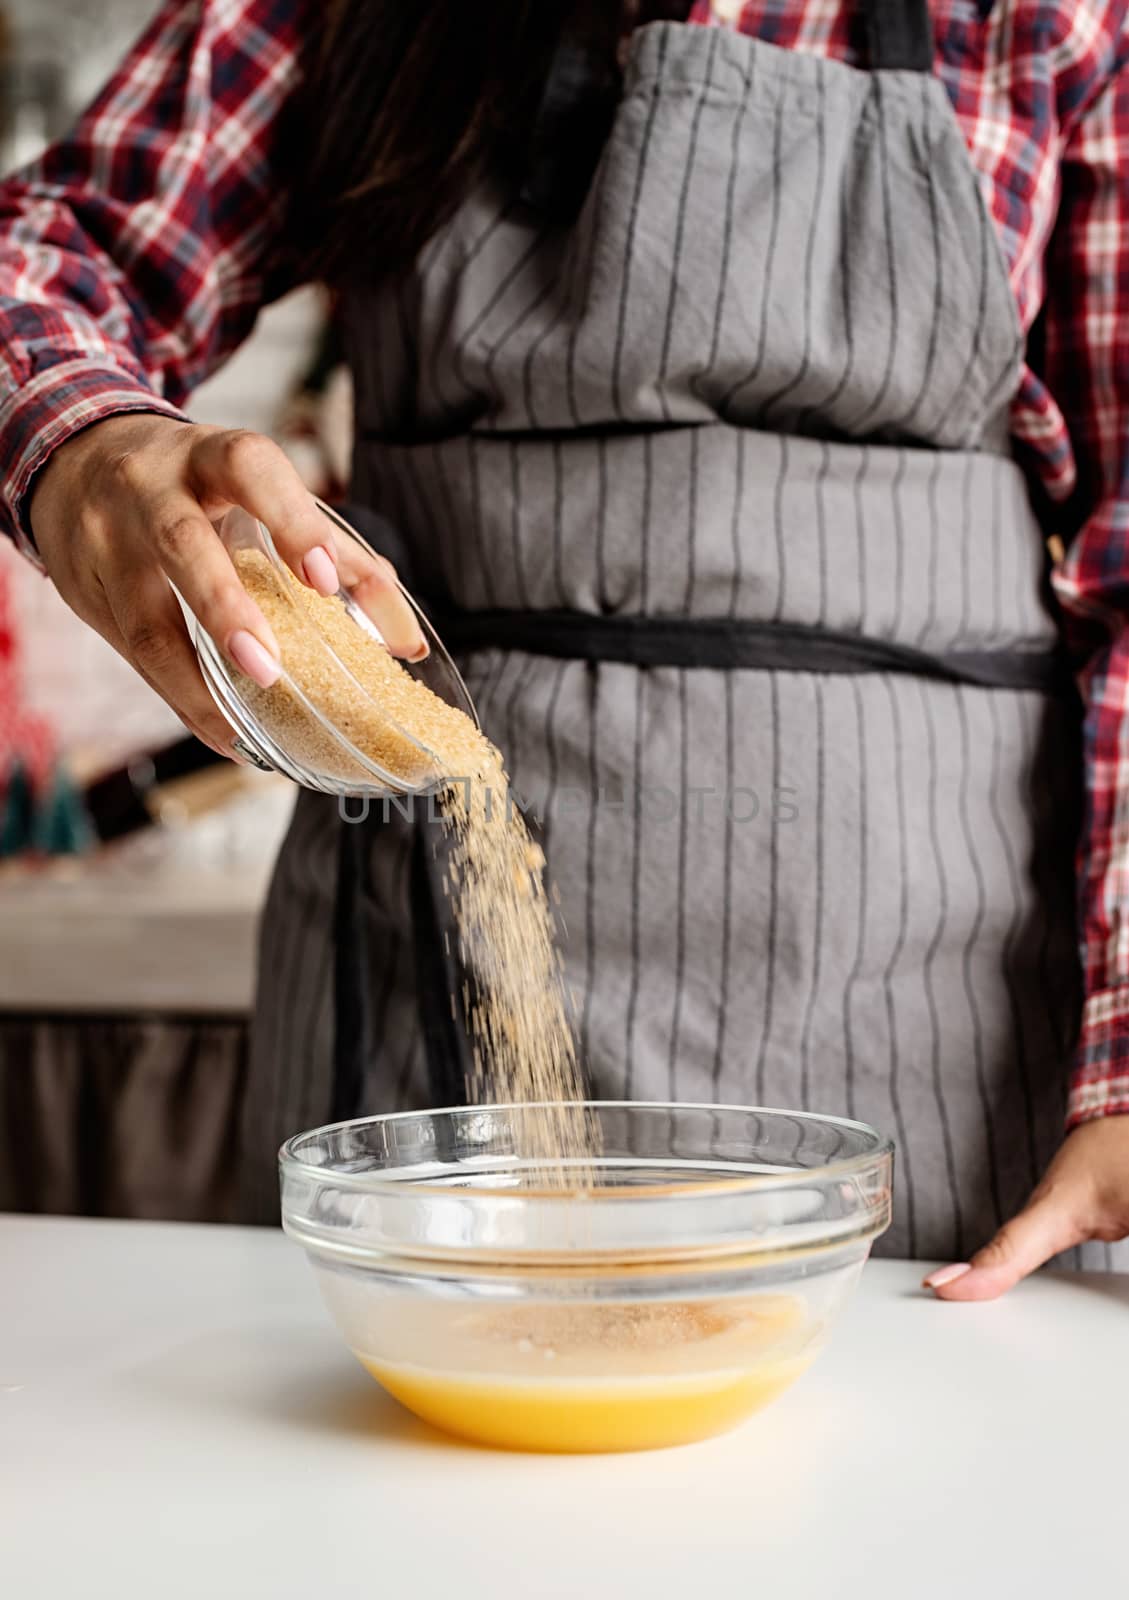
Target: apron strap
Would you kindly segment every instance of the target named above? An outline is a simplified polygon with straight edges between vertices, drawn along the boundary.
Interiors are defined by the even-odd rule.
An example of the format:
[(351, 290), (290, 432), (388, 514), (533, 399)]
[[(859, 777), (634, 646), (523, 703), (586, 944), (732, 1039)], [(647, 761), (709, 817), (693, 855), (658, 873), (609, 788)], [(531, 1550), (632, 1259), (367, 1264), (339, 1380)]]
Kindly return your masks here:
[(361, 1108), (369, 1032), (368, 1017), (369, 964), (367, 960), (362, 895), (372, 837), (368, 822), (346, 820), (344, 815), (339, 830), (336, 895), (334, 905), (334, 1004), (333, 1073), (330, 1120), (336, 1123), (357, 1116)]
[[(586, 40), (566, 30), (552, 59), (525, 160), (519, 195), (523, 204), (553, 224), (569, 225), (579, 214), (613, 122), (621, 88), (616, 66)], [(928, 0), (860, 0), (867, 45), (867, 58), (871, 69), (932, 72), (934, 55), (933, 29)], [(635, 26), (660, 20), (685, 22), (691, 8), (689, 0), (641, 0)]]
[[(372, 852), (380, 847), (380, 833), (389, 827), (381, 797), (349, 803), (357, 812), (340, 826), (334, 923), (334, 1015), (333, 1080), (330, 1119), (336, 1123), (364, 1113), (366, 1081), (373, 1063), (388, 1055), (387, 1041), (374, 1037), (370, 994), (379, 981), (366, 931), (365, 892)], [(430, 1099), (433, 1105), (463, 1104), (471, 1051), (466, 1032), (452, 1013), (452, 996), (461, 994), (468, 978), (456, 956), (457, 934), (438, 880), (441, 874), (432, 849), (432, 837), (440, 828), (418, 819), (414, 824), (409, 869), (412, 950), (420, 1029), (424, 1042)]]
[[(614, 54), (614, 35), (609, 27), (606, 37), (593, 37), (590, 18), (587, 25), (567, 24), (551, 62), (530, 141), (520, 193), (521, 202), (553, 223), (566, 225), (574, 221), (584, 202), (615, 117), (621, 90), (621, 76)], [(631, 21), (635, 28), (657, 21), (686, 23), (693, 0), (638, 0)]]
[(566, 225), (574, 221), (582, 206), (612, 125), (619, 96), (618, 77), (607, 63), (599, 63), (581, 43), (566, 37), (559, 45), (551, 65), (529, 145), (520, 192), (521, 203), (550, 222)]
[[(471, 1047), (465, 1028), (453, 1009), (470, 979), (457, 956), (458, 931), (441, 883), (442, 865), (436, 854), (432, 836), (439, 835), (439, 850), (445, 848), (445, 833), (437, 822), (415, 821), (410, 877), (416, 989), (431, 1103), (439, 1107), (466, 1103), (466, 1085), (471, 1068)], [(418, 808), (427, 813), (427, 802), (417, 801)]]
[(868, 64), (872, 70), (900, 70), (928, 73), (933, 71), (934, 51), (933, 27), (927, 0), (862, 0), (862, 11), (865, 25)]
[(896, 642), (807, 624), (712, 617), (597, 615), (566, 611), (479, 610), (442, 613), (428, 606), (428, 615), (447, 647), (462, 652), (478, 649), (506, 649), (562, 659), (713, 670), (803, 671), (831, 675), (889, 673), (981, 688), (1059, 694), (1070, 693), (1072, 680), (1068, 659), (1059, 648), (951, 649), (937, 654)]

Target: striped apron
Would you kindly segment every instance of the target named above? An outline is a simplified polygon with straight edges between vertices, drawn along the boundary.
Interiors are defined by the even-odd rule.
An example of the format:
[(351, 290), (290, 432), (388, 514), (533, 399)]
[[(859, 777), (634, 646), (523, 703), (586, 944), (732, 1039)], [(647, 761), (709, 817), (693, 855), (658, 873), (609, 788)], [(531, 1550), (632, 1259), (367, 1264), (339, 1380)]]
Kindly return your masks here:
[[(927, 5), (867, 0), (868, 70), (795, 53), (725, 30), (658, 23), (637, 32), (594, 172), (549, 138), (526, 186), (483, 184), (397, 281), (377, 283), (350, 306), (357, 405), (354, 499), (383, 515), (401, 542), (393, 551), (457, 653), (484, 723), (540, 829), (559, 896), (582, 1051), (594, 1095), (790, 1105), (865, 1119), (896, 1137), (900, 1167), (890, 1254), (963, 1260), (1020, 1206), (1060, 1141), (1079, 994), (1071, 861), (1078, 807), (1077, 712), (1062, 684), (1045, 584), (1043, 537), (1006, 435), (1024, 344), (1005, 263), (951, 105), (934, 76)], [(252, 1208), (270, 1216), (279, 1139), (327, 1117), (457, 1101), (467, 1045), (450, 1018), (433, 827), (389, 814), (347, 825), (331, 799), (302, 793), (264, 921), (260, 1004), (244, 1135)], [(540, 133), (586, 90), (562, 52)], [(1094, 1246), (1084, 1264), (1111, 1265), (1118, 1250)]]

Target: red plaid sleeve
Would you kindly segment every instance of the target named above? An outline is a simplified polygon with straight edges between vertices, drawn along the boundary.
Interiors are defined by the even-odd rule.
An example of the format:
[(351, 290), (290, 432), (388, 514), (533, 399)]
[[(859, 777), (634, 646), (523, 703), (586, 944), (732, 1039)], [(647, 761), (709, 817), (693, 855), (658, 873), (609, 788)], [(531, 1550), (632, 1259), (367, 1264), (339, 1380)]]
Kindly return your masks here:
[(271, 258), (282, 220), (284, 114), (298, 78), (298, 49), (306, 0), (168, 0), (112, 79), (69, 134), (32, 166), (0, 184), (0, 433), (6, 447), (0, 470), (0, 524), (32, 555), (25, 515), (29, 487), (55, 447), (82, 428), (115, 412), (153, 410), (177, 416), (183, 399), (246, 337), (261, 306), (290, 286), (272, 273)]
[(1121, 68), (1073, 132), (1063, 159), (1061, 213), (1047, 273), (1053, 289), (1047, 312), (1046, 376), (1067, 420), (1078, 464), (1078, 501), (1084, 520), (1054, 580), (1075, 638), (1091, 651), (1080, 680), (1084, 696), (1085, 811), (1078, 866), (1080, 927), (1085, 963), (1085, 1005), (1069, 1103), (1070, 1125), (1107, 1113), (1129, 1112), (1129, 70), (1124, 65), (1129, 43), (1123, 40)]

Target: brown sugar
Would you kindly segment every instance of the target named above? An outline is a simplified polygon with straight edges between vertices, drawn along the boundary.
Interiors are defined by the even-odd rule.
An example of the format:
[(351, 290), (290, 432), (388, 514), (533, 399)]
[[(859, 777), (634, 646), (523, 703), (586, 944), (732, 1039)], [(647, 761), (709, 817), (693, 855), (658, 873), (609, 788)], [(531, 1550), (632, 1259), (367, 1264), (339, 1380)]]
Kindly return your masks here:
[[(511, 798), (502, 756), (465, 713), (438, 697), (351, 619), (340, 599), (321, 597), (252, 549), (233, 554), (242, 582), (265, 614), (279, 643), (284, 676), (268, 690), (239, 675), (240, 690), (268, 732), (307, 766), (346, 787), (379, 782), (364, 762), (371, 761), (410, 790), (434, 788), (447, 844), (445, 883), (458, 931), (459, 955), (475, 977), (474, 992), (451, 998), (456, 1009), (461, 1001), (475, 1063), (466, 1090), (474, 1103), (552, 1103), (519, 1119), (520, 1154), (529, 1162), (526, 1181), (558, 1187), (590, 1182), (587, 1165), (595, 1148), (595, 1128), (582, 1107), (583, 1088), (541, 852)], [(319, 713), (358, 753), (351, 756), (319, 721)]]
[(745, 1298), (673, 1301), (585, 1301), (572, 1304), (528, 1303), (470, 1311), (458, 1318), (459, 1333), (489, 1342), (571, 1354), (619, 1352), (646, 1354), (738, 1336), (765, 1344), (795, 1330), (803, 1321), (802, 1307), (794, 1296), (761, 1294)]

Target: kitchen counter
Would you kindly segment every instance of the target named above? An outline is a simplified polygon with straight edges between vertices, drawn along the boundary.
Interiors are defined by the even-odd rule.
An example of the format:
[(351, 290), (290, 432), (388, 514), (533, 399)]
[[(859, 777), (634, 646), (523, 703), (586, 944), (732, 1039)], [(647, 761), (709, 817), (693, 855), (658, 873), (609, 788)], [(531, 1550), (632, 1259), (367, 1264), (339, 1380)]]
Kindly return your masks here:
[(697, 1446), (636, 1456), (556, 1458), (492, 1454), (443, 1439), (386, 1399), (341, 1346), (298, 1248), (274, 1231), (0, 1217), (4, 1293), (0, 1341), (0, 1591), (24, 1600), (243, 1597), (290, 1600), (416, 1596), (679, 1600), (732, 1593), (782, 1600), (913, 1600), (1124, 1593), (1129, 1518), (1123, 1448), (1129, 1433), (1129, 1278), (1042, 1276), (994, 1306), (940, 1305), (917, 1291), (920, 1265), (874, 1262), (827, 1353), (796, 1389), (731, 1435)]
[(0, 1011), (64, 1015), (157, 1013), (247, 1016), (252, 1008), (258, 923), (273, 864), (266, 861), (236, 870), (205, 872), (163, 868), (138, 881), (107, 882), (101, 878), (67, 880), (46, 878), (5, 885), (0, 897)]
[(138, 833), (89, 857), (54, 862), (48, 870), (11, 863), (0, 875), (0, 1013), (105, 1015), (248, 1016), (253, 1004), (258, 926), (276, 854), (289, 820), (295, 790), (284, 779), (252, 774), (247, 792), (224, 808), (180, 825)]
[(232, 1162), (249, 1051), (259, 925), (277, 846), (287, 825), (295, 791), (284, 779), (251, 773), (225, 803), (198, 810), (211, 771), (159, 790), (160, 823), (78, 859), (0, 863), (0, 1211), (224, 1221), (238, 1214)]

